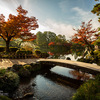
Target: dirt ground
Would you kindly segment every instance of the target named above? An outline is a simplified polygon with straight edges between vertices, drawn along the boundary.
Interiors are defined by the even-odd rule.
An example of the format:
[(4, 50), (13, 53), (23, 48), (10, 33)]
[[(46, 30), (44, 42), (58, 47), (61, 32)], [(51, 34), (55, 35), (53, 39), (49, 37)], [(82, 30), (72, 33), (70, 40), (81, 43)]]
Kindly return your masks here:
[(23, 64), (21, 65), (25, 64), (29, 64), (37, 61), (39, 59), (0, 59), (0, 68), (4, 68), (11, 67), (15, 64)]

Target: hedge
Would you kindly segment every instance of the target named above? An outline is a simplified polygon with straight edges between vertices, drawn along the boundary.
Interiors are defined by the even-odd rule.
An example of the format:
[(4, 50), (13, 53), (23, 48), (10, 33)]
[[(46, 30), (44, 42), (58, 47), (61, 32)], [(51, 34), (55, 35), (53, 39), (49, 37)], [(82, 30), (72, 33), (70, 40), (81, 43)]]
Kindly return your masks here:
[(77, 91), (72, 98), (72, 100), (100, 100), (100, 75), (98, 75), (94, 80), (90, 80), (82, 85), (81, 86)]

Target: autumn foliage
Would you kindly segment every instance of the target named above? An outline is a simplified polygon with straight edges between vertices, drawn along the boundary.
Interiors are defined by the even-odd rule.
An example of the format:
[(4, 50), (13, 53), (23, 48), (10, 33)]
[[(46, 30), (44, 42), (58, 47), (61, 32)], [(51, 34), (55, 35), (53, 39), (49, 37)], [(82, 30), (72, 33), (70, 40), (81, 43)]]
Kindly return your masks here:
[(74, 29), (76, 32), (72, 38), (72, 40), (74, 43), (78, 43), (84, 46), (87, 46), (90, 50), (94, 50), (93, 49), (91, 45), (96, 39), (95, 34), (97, 31), (97, 30), (92, 28), (91, 20), (92, 21), (91, 19), (87, 24), (84, 22), (81, 23), (83, 24), (79, 27), (81, 28), (76, 30)]
[(56, 44), (54, 42), (50, 42), (48, 45), (48, 46)]
[(52, 56), (54, 55), (54, 54), (50, 52), (47, 53)]
[(34, 29), (38, 28), (37, 19), (34, 17), (28, 17), (25, 15), (29, 12), (25, 10), (21, 7), (23, 6), (20, 6), (16, 9), (18, 13), (19, 14), (15, 15), (9, 14), (9, 17), (7, 21), (6, 22), (5, 17), (2, 13), (0, 16), (0, 37), (3, 38), (6, 43), (6, 51), (9, 51), (9, 44), (12, 39), (16, 38), (20, 38), (25, 41), (30, 41), (36, 39), (36, 37), (32, 32), (31, 34), (31, 30), (36, 30)]

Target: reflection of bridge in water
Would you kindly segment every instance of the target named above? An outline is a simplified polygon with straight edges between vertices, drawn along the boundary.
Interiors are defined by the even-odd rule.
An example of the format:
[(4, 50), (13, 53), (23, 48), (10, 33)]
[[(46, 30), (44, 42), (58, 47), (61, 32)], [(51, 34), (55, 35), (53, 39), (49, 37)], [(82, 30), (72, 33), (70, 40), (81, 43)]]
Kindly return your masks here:
[(58, 59), (40, 59), (37, 61), (41, 62), (41, 66), (42, 65), (45, 67), (50, 67), (51, 66), (52, 67), (56, 65), (60, 65), (64, 67), (70, 68), (78, 70), (80, 70), (93, 74), (100, 74), (100, 66), (92, 64), (86, 63), (75, 61), (68, 60)]

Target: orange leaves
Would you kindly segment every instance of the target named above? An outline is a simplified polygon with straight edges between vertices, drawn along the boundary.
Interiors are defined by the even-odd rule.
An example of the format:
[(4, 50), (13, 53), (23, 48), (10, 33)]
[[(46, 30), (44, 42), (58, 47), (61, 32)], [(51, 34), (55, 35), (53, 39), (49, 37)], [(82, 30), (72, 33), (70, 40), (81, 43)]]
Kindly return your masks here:
[(16, 10), (17, 10), (18, 14), (25, 15), (29, 12), (28, 11), (23, 9), (22, 8), (21, 4)]
[(25, 10), (21, 7), (23, 6), (20, 6), (16, 9), (18, 13), (19, 14), (15, 15), (9, 14), (9, 17), (7, 21), (5, 23), (5, 17), (2, 13), (0, 16), (0, 34), (4, 39), (6, 42), (9, 38), (11, 40), (13, 38), (20, 38), (25, 40), (26, 42), (26, 40), (31, 41), (37, 38), (35, 37), (37, 36), (35, 36), (29, 31), (34, 30), (37, 28), (38, 28), (37, 19), (34, 17), (28, 17), (25, 15), (29, 12)]
[(54, 42), (50, 42), (48, 45), (48, 46), (56, 44)]
[[(92, 26), (91, 21), (93, 20), (90, 20), (87, 24), (84, 22), (82, 22), (82, 24), (79, 29), (76, 30), (77, 33), (72, 37), (72, 41), (76, 43), (79, 43), (79, 41), (81, 45), (82, 43), (83, 47), (85, 45), (89, 45), (95, 40), (93, 38), (95, 37), (95, 33), (98, 31), (96, 29), (92, 29)], [(74, 28), (74, 30), (75, 30), (75, 29)]]
[(0, 23), (4, 23), (5, 21), (5, 17), (2, 13), (0, 16)]
[(54, 54), (50, 52), (47, 53), (52, 56), (54, 55)]

